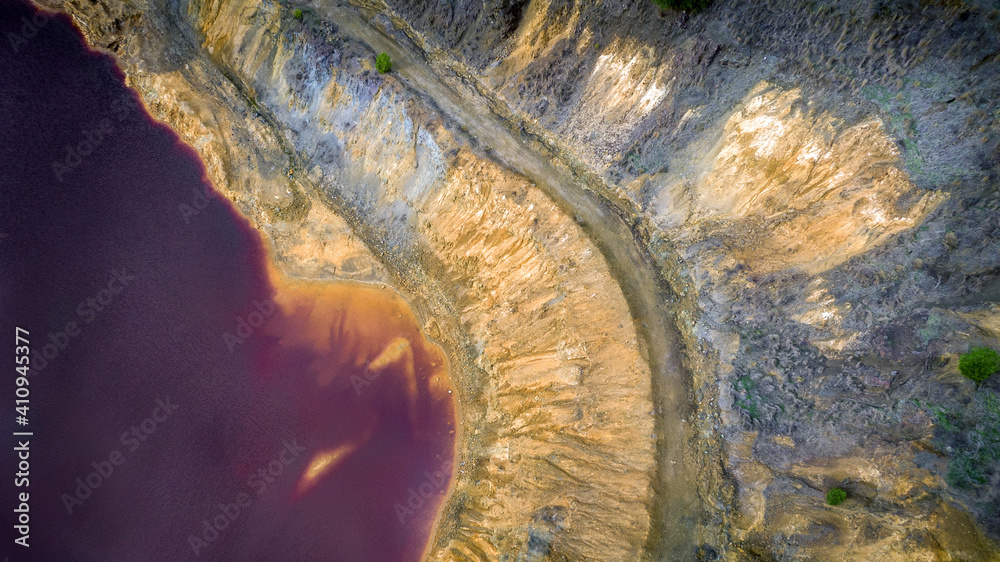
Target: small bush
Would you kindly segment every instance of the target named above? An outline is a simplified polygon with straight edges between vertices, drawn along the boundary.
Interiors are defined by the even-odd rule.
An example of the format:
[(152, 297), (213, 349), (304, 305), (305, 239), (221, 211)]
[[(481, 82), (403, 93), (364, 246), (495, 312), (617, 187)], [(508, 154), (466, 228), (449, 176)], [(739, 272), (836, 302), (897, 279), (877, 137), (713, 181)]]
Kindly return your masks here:
[(993, 350), (989, 348), (979, 347), (971, 347), (968, 352), (960, 356), (959, 365), (959, 369), (962, 374), (978, 383), (982, 382), (1000, 369), (1000, 356)]
[(669, 10), (682, 11), (692, 13), (697, 13), (707, 8), (712, 0), (654, 0), (652, 1), (662, 9)]
[(295, 19), (296, 19), (300, 21), (303, 19), (303, 14), (301, 10), (302, 9), (295, 9), (293, 14)]
[(835, 487), (829, 490), (826, 495), (826, 500), (828, 504), (833, 506), (838, 505), (844, 501), (847, 497), (847, 492), (840, 488)]
[(385, 51), (377, 55), (375, 65), (378, 72), (383, 74), (387, 73), (391, 71), (392, 65), (390, 57)]

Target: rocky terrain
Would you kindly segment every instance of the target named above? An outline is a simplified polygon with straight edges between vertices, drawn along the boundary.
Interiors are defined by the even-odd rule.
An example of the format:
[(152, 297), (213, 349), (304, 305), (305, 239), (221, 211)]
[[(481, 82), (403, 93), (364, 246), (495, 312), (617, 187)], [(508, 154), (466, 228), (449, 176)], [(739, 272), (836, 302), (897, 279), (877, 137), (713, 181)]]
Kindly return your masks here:
[[(757, 2), (718, 0), (701, 14), (662, 11), (649, 1), (599, 2), (547, 0), (294, 2), (243, 0), (46, 0), (45, 6), (69, 13), (91, 43), (112, 52), (150, 111), (200, 152), (213, 182), (270, 238), (279, 268), (307, 280), (351, 279), (393, 285), (410, 301), (430, 336), (448, 352), (461, 420), (458, 475), (427, 552), (429, 560), (870, 560), (1000, 560), (1000, 375), (978, 386), (958, 373), (957, 357), (972, 345), (1000, 346), (1000, 91), (1000, 5), (986, 1)], [(395, 61), (391, 74), (376, 73), (373, 56), (385, 50)], [(833, 485), (848, 491), (845, 503), (829, 507), (823, 495)]]

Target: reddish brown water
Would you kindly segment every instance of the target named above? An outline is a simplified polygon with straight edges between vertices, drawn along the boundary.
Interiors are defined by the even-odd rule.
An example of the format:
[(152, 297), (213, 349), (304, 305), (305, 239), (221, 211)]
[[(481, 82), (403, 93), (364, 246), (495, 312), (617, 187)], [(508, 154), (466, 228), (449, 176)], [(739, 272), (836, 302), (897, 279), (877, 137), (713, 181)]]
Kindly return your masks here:
[[(425, 339), (409, 306), (392, 289), (349, 283), (331, 284), (290, 280), (273, 271), (275, 314), (251, 337), (259, 340), (254, 353), (253, 374), (266, 395), (283, 397), (278, 403), (292, 404), (292, 423), (314, 444), (288, 484), (292, 496), (279, 495), (278, 513), (289, 513), (280, 531), (294, 542), (308, 540), (309, 533), (333, 528), (349, 531), (340, 540), (336, 560), (399, 560), (419, 558), (437, 511), (446, 494), (452, 473), (455, 415), (444, 353)], [(247, 554), (264, 550), (273, 553), (263, 558), (276, 559), (288, 547), (271, 539), (259, 541)], [(265, 305), (247, 311), (248, 325), (255, 322), (254, 312), (269, 307)], [(250, 479), (257, 466), (241, 466), (242, 473)], [(277, 402), (270, 400), (261, 407), (272, 407)]]
[[(30, 424), (21, 426), (5, 415), (3, 450), (17, 446), (13, 431), (30, 431), (30, 483), (19, 485), (4, 477), (3, 506), (13, 506), (18, 493), (30, 493), (30, 548), (17, 547), (7, 531), (0, 553), (17, 560), (307, 560), (394, 561), (419, 559), (452, 477), (455, 412), (444, 353), (425, 339), (409, 306), (392, 289), (352, 284), (323, 284), (287, 279), (274, 269), (258, 232), (209, 186), (198, 155), (147, 114), (110, 58), (90, 50), (66, 17), (41, 17), (27, 4), (0, 0), (0, 330), (12, 342), (4, 352), (13, 366), (15, 326), (31, 331)], [(4, 475), (16, 473), (15, 456), (0, 455)], [(14, 375), (4, 378), (2, 396), (14, 397)], [(12, 530), (16, 514), (5, 508), (1, 524)]]

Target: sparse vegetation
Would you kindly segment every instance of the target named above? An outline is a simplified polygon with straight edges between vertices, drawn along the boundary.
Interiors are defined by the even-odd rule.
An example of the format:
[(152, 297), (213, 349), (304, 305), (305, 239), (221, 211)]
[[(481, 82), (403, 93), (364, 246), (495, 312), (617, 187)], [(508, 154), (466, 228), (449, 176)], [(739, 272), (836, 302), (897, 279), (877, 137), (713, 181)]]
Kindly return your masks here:
[(971, 489), (988, 484), (1000, 469), (1000, 399), (989, 390), (979, 392), (975, 400), (958, 410), (948, 410), (939, 407), (930, 409), (936, 418), (937, 426), (936, 439), (937, 445), (949, 454), (947, 481), (950, 486), (961, 489)]
[(746, 414), (753, 421), (759, 421), (761, 416), (756, 398), (757, 383), (748, 376), (742, 376), (735, 381), (734, 387), (741, 395), (737, 397), (737, 404)]
[(959, 365), (959, 369), (962, 374), (967, 377), (978, 383), (985, 381), (988, 377), (1000, 370), (1000, 356), (993, 349), (982, 347), (971, 347), (968, 352), (960, 356)]
[(940, 337), (945, 331), (947, 327), (947, 318), (938, 312), (932, 310), (929, 314), (925, 326), (917, 331), (917, 335), (923, 340), (923, 344), (926, 345), (932, 340)]
[(303, 13), (302, 13), (301, 9), (295, 9), (293, 13), (294, 18), (297, 20), (302, 21), (303, 17)]
[(692, 13), (697, 13), (707, 8), (710, 4), (712, 0), (654, 0), (652, 1), (662, 9), (669, 10), (682, 11)]
[(835, 487), (829, 490), (826, 495), (826, 500), (829, 505), (834, 506), (841, 504), (847, 497), (847, 492), (841, 488)]
[(392, 65), (390, 57), (386, 52), (382, 52), (377, 55), (376, 60), (375, 66), (377, 71), (382, 74), (387, 73), (391, 71)]

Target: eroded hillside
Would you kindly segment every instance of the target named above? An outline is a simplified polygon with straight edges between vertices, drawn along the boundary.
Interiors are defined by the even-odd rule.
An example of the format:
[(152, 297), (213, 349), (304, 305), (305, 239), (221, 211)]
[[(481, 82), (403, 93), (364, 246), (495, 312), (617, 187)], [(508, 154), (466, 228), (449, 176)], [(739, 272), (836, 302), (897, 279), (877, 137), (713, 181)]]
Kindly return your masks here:
[[(957, 355), (971, 345), (1000, 345), (1000, 218), (997, 111), (1000, 11), (986, 3), (940, 2), (802, 3), (721, 1), (696, 16), (661, 11), (649, 2), (336, 2), (74, 0), (47, 4), (70, 13), (93, 44), (112, 50), (151, 111), (199, 151), (215, 184), (271, 237), (281, 269), (308, 279), (346, 278), (394, 285), (410, 300), (428, 331), (450, 354), (461, 419), (458, 476), (429, 548), (428, 559), (900, 559), (995, 559), (1000, 495), (995, 444), (997, 376), (978, 388), (957, 373)], [(834, 509), (822, 500), (831, 486), (846, 488), (849, 500)], [(382, 76), (373, 67), (378, 51), (390, 52), (396, 69)]]

